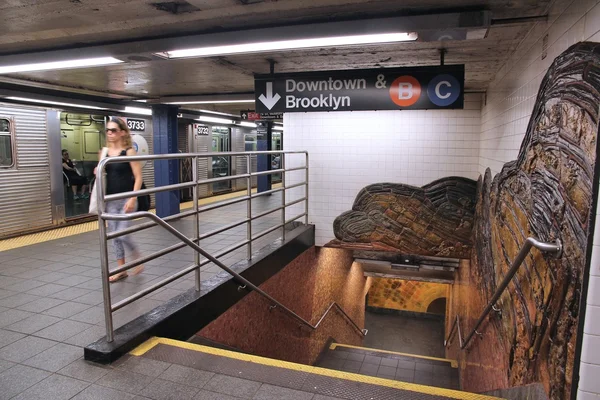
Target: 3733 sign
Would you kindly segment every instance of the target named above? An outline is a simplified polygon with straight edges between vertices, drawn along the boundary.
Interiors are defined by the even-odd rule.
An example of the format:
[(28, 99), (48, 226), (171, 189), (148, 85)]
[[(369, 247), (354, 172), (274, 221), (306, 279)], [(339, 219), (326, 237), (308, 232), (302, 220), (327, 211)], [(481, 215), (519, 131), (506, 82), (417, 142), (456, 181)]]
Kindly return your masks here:
[(141, 119), (127, 119), (127, 124), (128, 128), (132, 131), (145, 131), (145, 120)]

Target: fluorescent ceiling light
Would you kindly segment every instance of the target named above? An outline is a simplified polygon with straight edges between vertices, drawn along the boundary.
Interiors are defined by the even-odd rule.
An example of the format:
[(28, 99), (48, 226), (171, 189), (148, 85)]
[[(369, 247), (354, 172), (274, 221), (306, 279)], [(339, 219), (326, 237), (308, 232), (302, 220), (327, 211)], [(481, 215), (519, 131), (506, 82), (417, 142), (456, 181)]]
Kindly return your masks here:
[(147, 115), (152, 115), (152, 110), (150, 109), (138, 107), (134, 107), (126, 106), (124, 112), (129, 113)]
[(205, 100), (191, 101), (171, 102), (165, 103), (168, 104), (178, 105), (193, 104), (219, 104), (240, 103), (253, 103), (256, 101), (253, 99), (249, 99), (247, 100)]
[(44, 100), (27, 98), (9, 96), (11, 97), (5, 97), (6, 99), (19, 101), (36, 103), (56, 105), (68, 107), (82, 108), (91, 109), (102, 110), (106, 110), (106, 108), (99, 107), (79, 104), (59, 102), (55, 101)]
[(278, 131), (282, 131), (284, 130), (283, 127), (275, 126), (274, 127), (273, 125), (272, 130)]
[(206, 122), (210, 122), (226, 124), (233, 124), (234, 122), (233, 120), (220, 118), (207, 116), (200, 116), (197, 120)]
[(379, 34), (348, 36), (331, 37), (263, 42), (240, 44), (205, 47), (168, 51), (166, 53), (169, 58), (197, 57), (247, 53), (271, 51), (310, 48), (351, 45), (415, 41), (418, 37), (417, 33), (389, 33), (385, 34)]
[(70, 60), (49, 62), (24, 64), (7, 66), (0, 66), (0, 74), (15, 73), (35, 71), (52, 70), (77, 68), (98, 66), (122, 63), (124, 61), (111, 57), (101, 57), (95, 58)]
[(234, 115), (234, 114), (220, 112), (209, 110), (200, 109), (199, 111), (206, 113), (208, 113), (218, 115), (230, 116), (235, 117), (239, 117), (238, 115)]
[(256, 124), (254, 123), (243, 121), (242, 120), (239, 124), (239, 125), (247, 127), (256, 128)]

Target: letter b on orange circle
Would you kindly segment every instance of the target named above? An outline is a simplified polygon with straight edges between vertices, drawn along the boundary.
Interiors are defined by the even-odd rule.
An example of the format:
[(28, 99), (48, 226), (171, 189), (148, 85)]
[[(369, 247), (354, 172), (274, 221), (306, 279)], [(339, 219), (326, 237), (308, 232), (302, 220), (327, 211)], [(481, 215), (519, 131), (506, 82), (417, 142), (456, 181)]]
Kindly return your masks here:
[(407, 107), (413, 105), (419, 100), (421, 93), (421, 86), (417, 79), (411, 76), (400, 76), (393, 81), (389, 90), (391, 100), (397, 105), (403, 107)]

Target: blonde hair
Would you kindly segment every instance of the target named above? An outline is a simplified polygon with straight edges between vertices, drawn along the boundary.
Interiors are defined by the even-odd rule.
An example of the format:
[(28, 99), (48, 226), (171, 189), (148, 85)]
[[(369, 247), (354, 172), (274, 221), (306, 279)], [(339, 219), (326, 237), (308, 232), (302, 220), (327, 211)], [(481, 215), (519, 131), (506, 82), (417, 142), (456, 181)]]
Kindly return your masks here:
[(111, 117), (109, 121), (110, 122), (116, 123), (119, 127), (119, 129), (125, 132), (125, 134), (122, 138), (124, 146), (127, 148), (132, 147), (132, 141), (131, 134), (130, 130), (125, 122), (120, 118), (115, 117)]

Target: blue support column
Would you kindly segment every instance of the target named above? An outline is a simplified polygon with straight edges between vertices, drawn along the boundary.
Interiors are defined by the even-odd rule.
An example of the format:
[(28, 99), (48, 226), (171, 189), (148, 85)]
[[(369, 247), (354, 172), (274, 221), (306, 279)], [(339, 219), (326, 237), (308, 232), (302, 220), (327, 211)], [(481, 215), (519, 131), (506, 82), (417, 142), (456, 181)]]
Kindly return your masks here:
[[(177, 138), (177, 133), (178, 125), (177, 121), (178, 107), (166, 105), (156, 105), (152, 107), (153, 117), (153, 134), (154, 154), (167, 154), (178, 153)], [(161, 186), (179, 183), (179, 164), (178, 160), (162, 160), (154, 162), (155, 186)], [(180, 190), (175, 191), (156, 193), (156, 214), (162, 218), (179, 213), (180, 211)]]
[[(272, 150), (272, 122), (260, 120), (256, 121), (257, 127), (257, 151), (268, 151)], [(260, 192), (271, 190), (272, 186), (272, 175), (262, 175), (257, 177), (257, 191)], [(271, 163), (272, 155), (259, 155), (257, 158), (257, 172), (271, 170)]]

